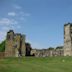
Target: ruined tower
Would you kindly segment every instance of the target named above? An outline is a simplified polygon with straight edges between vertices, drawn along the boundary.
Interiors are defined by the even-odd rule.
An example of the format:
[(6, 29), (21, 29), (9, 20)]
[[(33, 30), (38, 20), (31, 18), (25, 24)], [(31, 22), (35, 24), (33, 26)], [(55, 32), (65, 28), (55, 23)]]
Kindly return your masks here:
[(64, 27), (64, 56), (72, 56), (72, 23), (67, 23), (69, 24), (65, 24)]
[(7, 32), (6, 40), (5, 47), (5, 57), (12, 57), (25, 56), (25, 49), (26, 51), (25, 42), (25, 35), (20, 34), (18, 33), (14, 33), (13, 30), (9, 30), (11, 31)]

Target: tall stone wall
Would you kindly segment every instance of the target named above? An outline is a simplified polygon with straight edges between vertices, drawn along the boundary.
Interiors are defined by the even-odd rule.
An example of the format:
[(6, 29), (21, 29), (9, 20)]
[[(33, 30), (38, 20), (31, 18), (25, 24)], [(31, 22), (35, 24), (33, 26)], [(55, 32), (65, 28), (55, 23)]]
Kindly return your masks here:
[(8, 33), (7, 31), (6, 41), (5, 46), (5, 57), (9, 57), (13, 56), (13, 43), (14, 33), (11, 29)]
[(9, 30), (11, 31), (7, 32), (7, 34), (5, 46), (5, 57), (12, 57), (25, 56), (25, 49), (26, 51), (25, 42), (25, 35), (22, 35), (18, 33), (14, 33), (13, 30)]
[(14, 50), (14, 54), (17, 58), (18, 57), (19, 51), (21, 48), (20, 47), (21, 35), (22, 34), (15, 34), (14, 37), (14, 41), (12, 42), (14, 42), (13, 46)]
[(72, 56), (72, 24), (70, 23), (66, 24), (64, 26), (64, 56)]
[(22, 40), (21, 49), (22, 47), (21, 52), (22, 52), (22, 56), (25, 56), (26, 52), (25, 40), (26, 36), (24, 35), (22, 35), (21, 42)]

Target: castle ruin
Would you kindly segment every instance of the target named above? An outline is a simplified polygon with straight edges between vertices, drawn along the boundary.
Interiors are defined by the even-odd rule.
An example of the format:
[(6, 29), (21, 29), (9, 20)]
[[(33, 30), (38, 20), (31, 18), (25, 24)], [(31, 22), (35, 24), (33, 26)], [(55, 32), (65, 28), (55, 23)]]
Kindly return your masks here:
[(42, 50), (36, 49), (32, 49), (30, 44), (29, 43), (25, 43), (25, 35), (20, 34), (18, 33), (14, 33), (14, 31), (12, 30), (8, 31), (7, 33), (5, 47), (5, 57), (12, 57), (25, 56), (31, 56), (32, 55), (37, 57), (41, 57), (54, 56), (72, 56), (72, 24), (70, 23), (66, 24), (64, 26), (64, 46), (52, 49), (40, 49)]
[(64, 27), (64, 56), (72, 56), (72, 23), (67, 23), (69, 24), (65, 24)]
[(5, 49), (5, 57), (12, 57), (25, 56), (26, 51), (25, 53), (26, 50), (25, 43), (25, 35), (23, 35), (18, 33), (14, 33), (14, 31), (13, 30), (9, 30), (11, 31), (7, 32), (6, 40)]

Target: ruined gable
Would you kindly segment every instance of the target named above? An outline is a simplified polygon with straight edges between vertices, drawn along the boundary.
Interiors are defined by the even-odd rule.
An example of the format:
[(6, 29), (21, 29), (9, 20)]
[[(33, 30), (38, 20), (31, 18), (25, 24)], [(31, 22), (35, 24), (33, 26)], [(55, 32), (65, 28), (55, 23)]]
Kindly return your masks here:
[(25, 46), (25, 36), (21, 34), (17, 33), (14, 33), (13, 30), (9, 30), (11, 31), (7, 32), (7, 34), (5, 46), (5, 56), (8, 57), (18, 57), (20, 54), (20, 56), (24, 56), (25, 54), (25, 49), (26, 51)]

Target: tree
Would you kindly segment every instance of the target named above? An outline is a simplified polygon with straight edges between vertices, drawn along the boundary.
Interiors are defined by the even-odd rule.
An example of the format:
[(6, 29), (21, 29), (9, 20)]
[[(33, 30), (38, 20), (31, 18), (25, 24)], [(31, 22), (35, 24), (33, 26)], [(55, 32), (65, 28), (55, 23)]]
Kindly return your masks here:
[(63, 46), (59, 46), (57, 47), (55, 48), (57, 49), (63, 49)]
[(5, 39), (0, 45), (0, 52), (4, 52), (5, 50)]
[(54, 48), (53, 47), (49, 47), (48, 50), (54, 50)]

